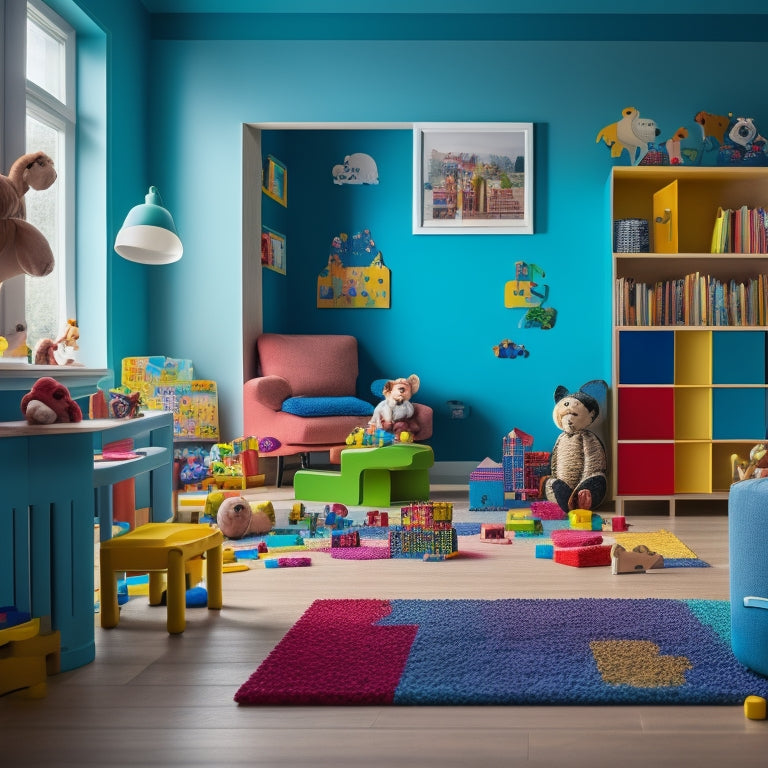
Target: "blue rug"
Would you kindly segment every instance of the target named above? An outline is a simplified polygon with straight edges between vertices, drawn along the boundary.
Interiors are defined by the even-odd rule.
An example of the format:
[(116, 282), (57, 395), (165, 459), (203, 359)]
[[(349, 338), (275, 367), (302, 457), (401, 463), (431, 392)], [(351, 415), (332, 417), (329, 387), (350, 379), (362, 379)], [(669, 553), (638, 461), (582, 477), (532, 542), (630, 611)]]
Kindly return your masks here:
[[(572, 599), (429, 600), (316, 600), (234, 697), (240, 704), (278, 704), (521, 705), (690, 704), (740, 705), (748, 695), (768, 696), (768, 679), (750, 671), (735, 659), (730, 646), (730, 607), (728, 601), (653, 599), (576, 598)], [(331, 659), (324, 653), (305, 653), (308, 647), (334, 649)]]

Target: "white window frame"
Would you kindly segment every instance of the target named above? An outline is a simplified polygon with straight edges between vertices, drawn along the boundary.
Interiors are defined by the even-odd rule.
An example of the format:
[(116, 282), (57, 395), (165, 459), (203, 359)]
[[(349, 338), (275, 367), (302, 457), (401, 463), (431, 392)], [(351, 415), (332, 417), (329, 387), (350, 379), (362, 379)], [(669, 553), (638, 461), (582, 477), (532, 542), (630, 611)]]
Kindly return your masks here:
[[(76, 317), (75, 233), (76, 103), (76, 37), (74, 29), (55, 12), (39, 0), (0, 0), (0, 39), (4, 41), (5, 55), (2, 61), (1, 111), (4, 115), (0, 127), (0, 155), (5, 173), (16, 158), (36, 148), (26, 146), (26, 120), (27, 114), (61, 132), (62, 155), (57, 161), (58, 178), (55, 186), (60, 214), (57, 260), (59, 279), (59, 308), (55, 326), (63, 330), (67, 317)], [(64, 103), (26, 78), (26, 28), (28, 15), (35, 23), (64, 44)], [(25, 317), (25, 276), (21, 275), (6, 282), (0, 315), (3, 330), (21, 316)]]

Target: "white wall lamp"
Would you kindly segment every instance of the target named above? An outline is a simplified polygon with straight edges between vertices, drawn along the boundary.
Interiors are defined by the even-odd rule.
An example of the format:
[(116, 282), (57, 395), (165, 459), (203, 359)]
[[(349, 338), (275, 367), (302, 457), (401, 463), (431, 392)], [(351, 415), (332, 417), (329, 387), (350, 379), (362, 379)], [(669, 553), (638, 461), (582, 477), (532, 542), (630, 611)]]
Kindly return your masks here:
[(135, 206), (128, 214), (122, 227), (117, 235), (114, 248), (119, 255), (128, 260), (139, 263), (153, 265), (169, 264), (179, 260), (183, 252), (183, 247), (176, 231), (172, 216), (162, 203), (157, 187), (151, 186), (143, 204)]

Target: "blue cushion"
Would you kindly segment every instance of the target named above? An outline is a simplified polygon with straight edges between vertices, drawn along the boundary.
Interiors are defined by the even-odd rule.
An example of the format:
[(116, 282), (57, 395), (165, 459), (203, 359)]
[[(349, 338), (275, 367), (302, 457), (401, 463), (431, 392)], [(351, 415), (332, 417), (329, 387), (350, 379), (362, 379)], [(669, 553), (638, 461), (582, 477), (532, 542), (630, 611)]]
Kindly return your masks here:
[(283, 402), (282, 411), (304, 417), (335, 416), (370, 416), (373, 412), (373, 406), (367, 402), (352, 396), (344, 396), (340, 397), (295, 397), (289, 398)]

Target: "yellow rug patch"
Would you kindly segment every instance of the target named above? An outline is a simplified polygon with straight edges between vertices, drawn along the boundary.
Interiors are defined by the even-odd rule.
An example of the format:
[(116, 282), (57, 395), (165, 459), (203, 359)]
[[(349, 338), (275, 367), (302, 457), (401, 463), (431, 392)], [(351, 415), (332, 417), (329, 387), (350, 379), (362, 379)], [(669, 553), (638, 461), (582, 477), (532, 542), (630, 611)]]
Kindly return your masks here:
[(698, 559), (697, 555), (672, 533), (663, 529), (656, 532), (648, 533), (622, 533), (616, 532), (611, 534), (619, 544), (629, 551), (639, 545), (644, 544), (652, 551), (661, 555), (665, 558)]
[(659, 646), (651, 641), (637, 640), (614, 640), (610, 641), (592, 641), (590, 646), (598, 668), (604, 682), (609, 684), (648, 688), (679, 686), (685, 684), (685, 671), (692, 668), (690, 661), (684, 656), (666, 656), (661, 654)]

